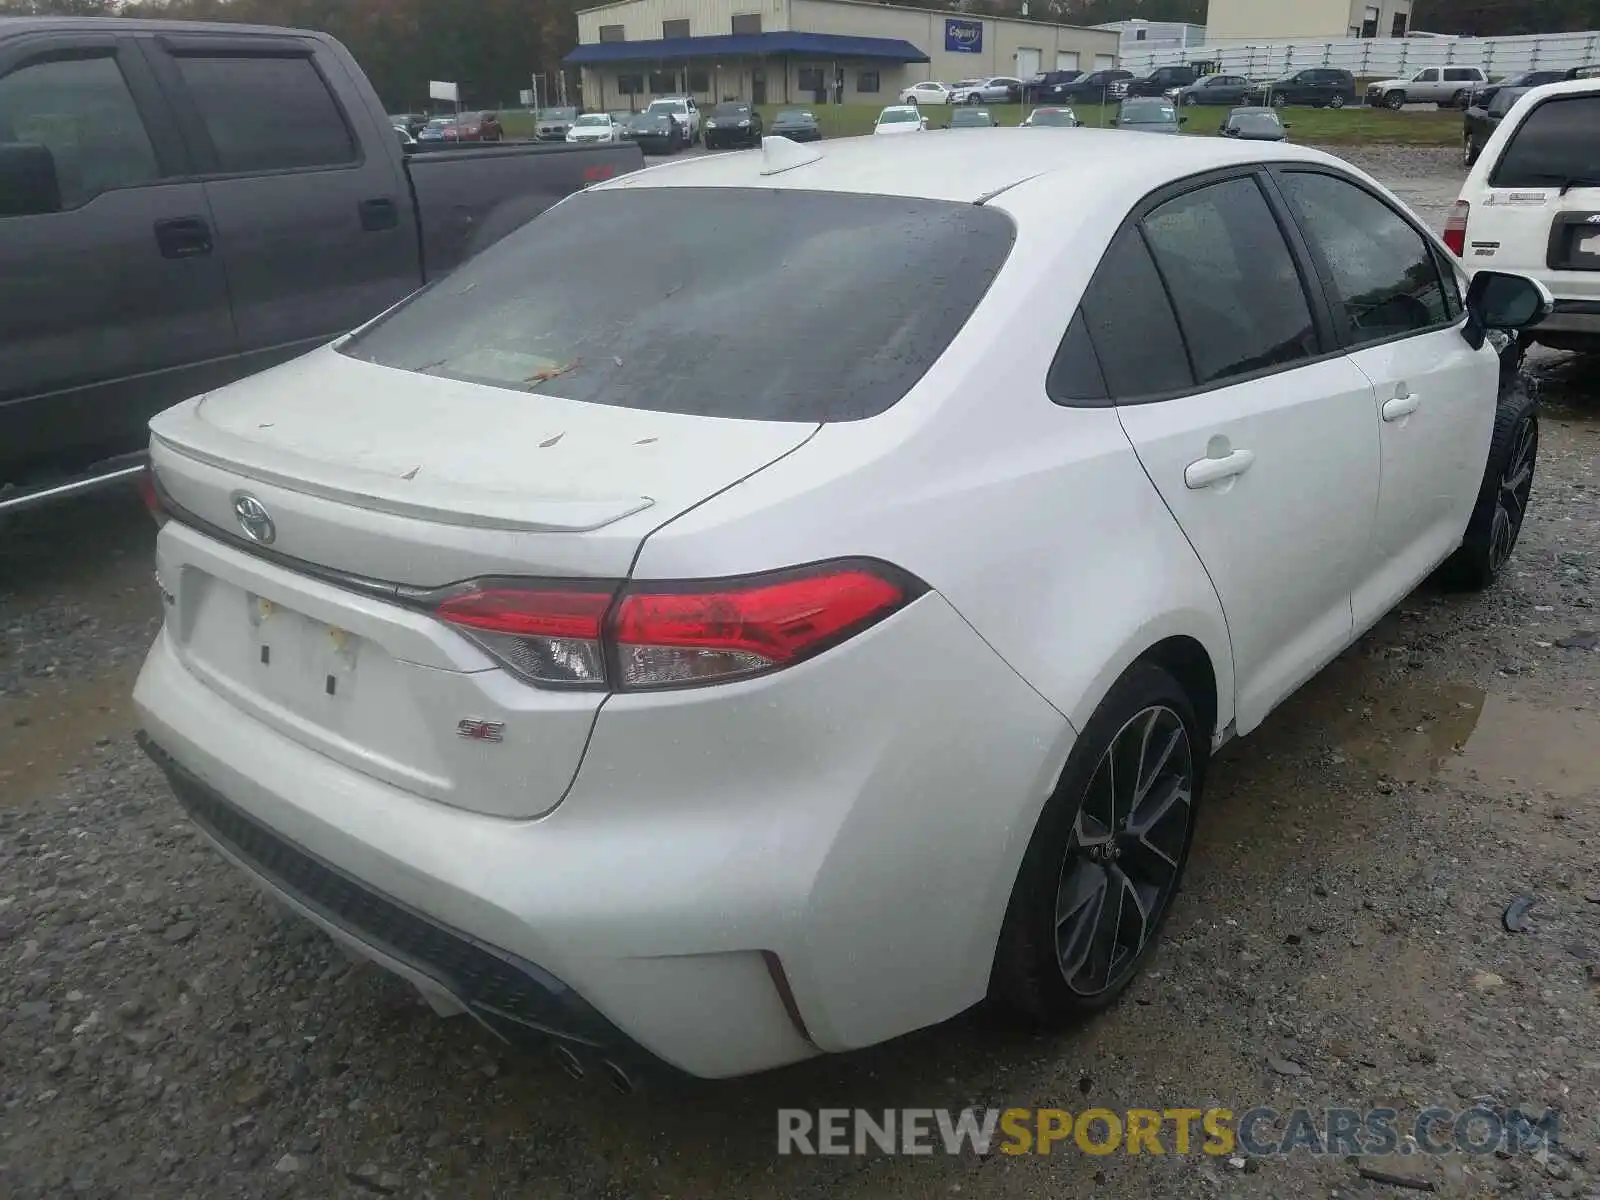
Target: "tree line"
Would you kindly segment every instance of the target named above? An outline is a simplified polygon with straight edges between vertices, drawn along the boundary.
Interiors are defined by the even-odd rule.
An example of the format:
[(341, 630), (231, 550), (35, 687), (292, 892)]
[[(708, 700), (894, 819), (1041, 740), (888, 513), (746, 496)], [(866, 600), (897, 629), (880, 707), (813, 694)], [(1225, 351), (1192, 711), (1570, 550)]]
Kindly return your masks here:
[[(117, 15), (246, 22), (316, 29), (334, 34), (353, 51), (391, 110), (424, 108), (428, 79), (453, 80), (461, 85), (463, 104), (488, 107), (513, 102), (537, 73), (546, 89), (559, 77), (561, 59), (577, 41), (576, 11), (598, 0), (0, 0), (0, 14)], [(1600, 0), (1415, 0), (1411, 27), (1436, 32), (1488, 36), (1600, 29)], [(1129, 18), (1205, 23), (1206, 0), (895, 0), (919, 7), (1090, 24)]]

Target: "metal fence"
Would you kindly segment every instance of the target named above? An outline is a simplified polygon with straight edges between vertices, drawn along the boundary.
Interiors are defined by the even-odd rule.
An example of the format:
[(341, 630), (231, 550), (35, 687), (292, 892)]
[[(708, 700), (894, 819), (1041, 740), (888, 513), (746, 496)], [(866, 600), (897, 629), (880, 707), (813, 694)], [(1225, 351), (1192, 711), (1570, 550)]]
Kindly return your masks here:
[(1306, 67), (1346, 68), (1359, 78), (1406, 77), (1426, 67), (1461, 66), (1482, 67), (1492, 78), (1530, 70), (1561, 70), (1600, 63), (1600, 30), (1578, 33), (1487, 38), (1425, 38), (1357, 39), (1251, 44), (1233, 42), (1136, 52), (1123, 56), (1121, 66), (1140, 75), (1160, 66), (1194, 62), (1216, 63), (1219, 71), (1262, 79)]

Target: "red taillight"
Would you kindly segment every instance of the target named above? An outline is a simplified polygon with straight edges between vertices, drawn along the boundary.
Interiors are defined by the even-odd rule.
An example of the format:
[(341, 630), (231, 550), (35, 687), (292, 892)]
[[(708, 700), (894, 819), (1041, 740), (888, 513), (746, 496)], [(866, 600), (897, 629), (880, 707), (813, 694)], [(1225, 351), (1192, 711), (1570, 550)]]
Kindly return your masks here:
[(851, 560), (749, 578), (673, 584), (633, 583), (617, 597), (615, 583), (577, 584), (506, 580), (465, 584), (432, 601), (434, 615), (456, 627), (520, 678), (539, 685), (637, 690), (701, 684), (755, 675), (788, 666), (836, 645), (896, 611), (925, 590), (920, 582), (884, 564)]
[(1467, 201), (1458, 200), (1446, 224), (1443, 235), (1443, 239), (1447, 247), (1459, 258), (1465, 257), (1467, 227), (1470, 215), (1470, 205)]
[(453, 591), (434, 607), (435, 615), (463, 632), (515, 674), (531, 682), (559, 686), (595, 687), (604, 685), (606, 677), (601, 635), (604, 617), (612, 602), (616, 585), (566, 587), (559, 584), (529, 584), (514, 581), (471, 583)]
[(138, 489), (145, 506), (159, 527), (169, 519), (156, 484), (153, 468), (147, 465), (138, 477)]
[(748, 675), (788, 665), (839, 642), (900, 607), (910, 598), (906, 583), (869, 566), (826, 567), (789, 576), (657, 591), (645, 583), (625, 591), (612, 626), (620, 684), (624, 688), (664, 687)]

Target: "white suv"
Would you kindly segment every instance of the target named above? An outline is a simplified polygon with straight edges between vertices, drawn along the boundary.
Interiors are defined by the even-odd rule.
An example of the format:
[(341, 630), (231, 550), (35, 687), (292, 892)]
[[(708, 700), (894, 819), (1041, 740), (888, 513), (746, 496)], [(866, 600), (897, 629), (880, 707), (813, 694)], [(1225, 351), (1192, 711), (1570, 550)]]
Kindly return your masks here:
[(701, 114), (693, 97), (661, 97), (652, 101), (645, 111), (649, 113), (667, 113), (677, 125), (686, 143), (692, 145), (699, 141), (701, 134)]
[[(1066, 1024), (1108, 1006), (1150, 955), (1182, 876), (1214, 749), (1245, 733), (1443, 563), (1464, 584), (1487, 585), (1507, 566), (1532, 488), (1539, 418), (1532, 398), (1503, 380), (1494, 331), (1538, 320), (1548, 298), (1531, 280), (1482, 272), (1464, 297), (1458, 263), (1397, 198), (1345, 162), (1304, 147), (1083, 129), (1061, 137), (1004, 128), (983, 137), (857, 138), (691, 161), (616, 178), (568, 198), (351, 336), (158, 416), (151, 444), (164, 624), (135, 688), (146, 743), (200, 829), (267, 891), (420, 988), (440, 1010), (468, 1014), (510, 1039), (551, 1039), (568, 1070), (625, 1086), (650, 1065), (724, 1077), (882, 1041), (953, 1016), (988, 997), (1029, 1023)], [(782, 340), (729, 336), (730, 310)]]
[(1397, 110), (1409, 103), (1433, 103), (1441, 107), (1463, 107), (1473, 91), (1487, 84), (1488, 76), (1481, 67), (1433, 67), (1420, 70), (1408, 79), (1391, 79), (1369, 84), (1366, 94), (1367, 104)]
[(1538, 279), (1554, 296), (1554, 313), (1529, 334), (1529, 338), (1552, 348), (1600, 352), (1600, 79), (1582, 79), (1533, 88), (1512, 106), (1488, 141), (1467, 178), (1444, 237), (1470, 270), (1483, 268), (1515, 271)]

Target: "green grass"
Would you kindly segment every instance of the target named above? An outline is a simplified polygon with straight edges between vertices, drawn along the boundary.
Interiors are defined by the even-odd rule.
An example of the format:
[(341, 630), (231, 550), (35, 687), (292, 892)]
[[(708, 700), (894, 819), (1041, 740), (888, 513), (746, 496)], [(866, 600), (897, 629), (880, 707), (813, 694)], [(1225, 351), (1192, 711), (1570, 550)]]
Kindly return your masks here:
[[(1382, 109), (1350, 108), (1339, 110), (1292, 108), (1284, 110), (1292, 141), (1324, 145), (1392, 144), (1422, 146), (1458, 146), (1462, 133), (1462, 117), (1458, 111), (1390, 111)], [(780, 108), (805, 107), (816, 116), (825, 138), (870, 134), (881, 105), (851, 105), (765, 105), (760, 108), (768, 124)], [(1185, 133), (1215, 136), (1226, 112), (1224, 108), (1196, 107), (1182, 110), (1189, 119)], [(1115, 115), (1117, 106), (1073, 105), (1075, 111), (1088, 127), (1106, 126)], [(534, 132), (534, 118), (529, 114), (508, 112), (502, 117), (508, 137), (530, 137)], [(989, 105), (1002, 126), (1017, 126), (1032, 106)], [(930, 106), (925, 111), (935, 129), (948, 120), (949, 108)]]

